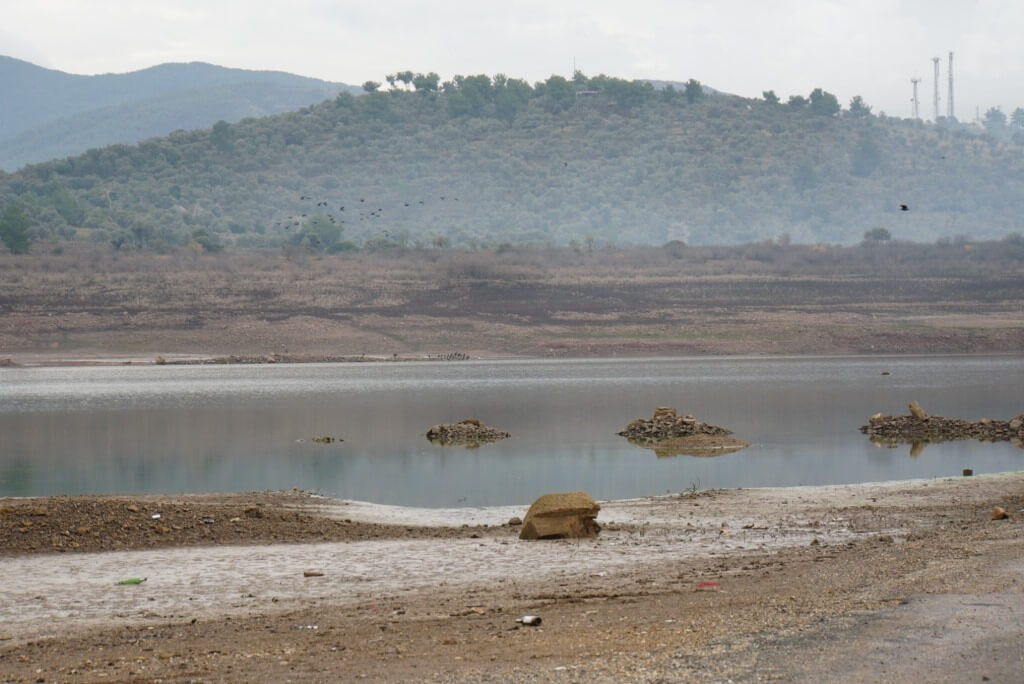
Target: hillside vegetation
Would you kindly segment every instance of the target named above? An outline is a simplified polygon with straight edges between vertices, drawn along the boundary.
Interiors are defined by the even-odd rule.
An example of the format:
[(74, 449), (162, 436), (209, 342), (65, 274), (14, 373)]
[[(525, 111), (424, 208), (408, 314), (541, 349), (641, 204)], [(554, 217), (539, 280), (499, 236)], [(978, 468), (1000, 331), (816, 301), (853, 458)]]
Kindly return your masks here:
[(232, 69), (202, 63), (164, 64), (126, 74), (76, 75), (48, 69), (0, 55), (0, 114), (0, 169), (11, 171), (30, 163), (71, 155), (115, 143), (130, 143), (167, 134), (178, 129), (208, 128), (219, 120), (234, 121), (247, 117), (277, 114), (313, 104), (344, 91), (358, 89), (341, 84), (279, 72)]
[(679, 89), (606, 77), (552, 78), (534, 85), (501, 76), (459, 77), (440, 85), (436, 74), (388, 75), (389, 88), (369, 81), (362, 96), (345, 94), (289, 114), (217, 124), (207, 130), (175, 133), (132, 146), (118, 145), (0, 175), (0, 204), (28, 219), (32, 241), (90, 240), (127, 248), (219, 250), (224, 247), (296, 245), (315, 251), (376, 250), (399, 246), (452, 247), (581, 245), (737, 244), (761, 241), (851, 243), (871, 235), (918, 241), (999, 238), (1022, 230), (1024, 202), (1024, 139), (1016, 120), (990, 121), (986, 131), (950, 121), (936, 125), (877, 116), (857, 97), (846, 110), (823, 89), (782, 102), (770, 92), (755, 100), (708, 92), (694, 80)]

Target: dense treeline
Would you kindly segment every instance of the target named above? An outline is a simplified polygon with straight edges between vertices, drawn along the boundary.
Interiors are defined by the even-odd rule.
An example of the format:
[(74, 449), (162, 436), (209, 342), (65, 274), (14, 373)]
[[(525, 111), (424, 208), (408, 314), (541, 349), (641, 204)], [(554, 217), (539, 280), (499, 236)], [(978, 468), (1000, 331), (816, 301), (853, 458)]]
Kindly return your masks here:
[(294, 245), (318, 251), (377, 250), (400, 246), (471, 247), (511, 244), (576, 246), (751, 243), (759, 241), (853, 243), (877, 228), (896, 238), (923, 241), (998, 238), (1024, 229), (1024, 134), (1011, 119), (982, 131), (953, 122), (936, 125), (875, 115), (859, 97), (845, 109), (822, 88), (784, 102), (771, 91), (754, 100), (709, 92), (696, 81), (658, 89), (649, 83), (599, 76), (553, 77), (535, 85), (502, 76), (458, 76), (442, 84), (436, 74), (399, 73), (364, 85), (365, 95), (346, 94), (294, 113), (172, 134), (132, 146), (118, 145), (0, 175), (0, 207), (29, 218), (31, 241), (91, 240), (122, 248), (218, 250), (225, 247)]

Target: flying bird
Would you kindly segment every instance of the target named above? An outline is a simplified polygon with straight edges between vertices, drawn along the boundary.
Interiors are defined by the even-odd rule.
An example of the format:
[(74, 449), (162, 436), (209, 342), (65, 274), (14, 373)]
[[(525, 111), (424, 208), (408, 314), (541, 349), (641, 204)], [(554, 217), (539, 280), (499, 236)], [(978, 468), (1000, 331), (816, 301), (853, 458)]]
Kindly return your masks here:
[(900, 204), (899, 206), (901, 211), (908, 211), (909, 209), (908, 205), (906, 204)]

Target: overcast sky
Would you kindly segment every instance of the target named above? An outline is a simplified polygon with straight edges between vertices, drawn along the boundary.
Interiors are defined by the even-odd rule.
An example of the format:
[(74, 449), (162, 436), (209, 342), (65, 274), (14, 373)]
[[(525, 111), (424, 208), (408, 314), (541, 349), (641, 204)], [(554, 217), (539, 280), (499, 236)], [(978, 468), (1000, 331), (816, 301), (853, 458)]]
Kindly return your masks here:
[(569, 76), (574, 65), (586, 74), (685, 81), (691, 77), (720, 90), (754, 98), (771, 88), (784, 99), (820, 87), (836, 94), (844, 107), (858, 93), (879, 113), (910, 117), (911, 77), (920, 77), (921, 115), (930, 119), (933, 109), (933, 57), (941, 57), (940, 113), (946, 114), (947, 52), (954, 51), (956, 116), (966, 121), (996, 105), (1008, 113), (1024, 104), (1024, 2), (1017, 0), (157, 0), (0, 0), (0, 53), (75, 74), (122, 73), (166, 62), (202, 61), (230, 67), (277, 70), (357, 85), (399, 70), (436, 71), (445, 81), (455, 74), (501, 73), (535, 82), (556, 73)]

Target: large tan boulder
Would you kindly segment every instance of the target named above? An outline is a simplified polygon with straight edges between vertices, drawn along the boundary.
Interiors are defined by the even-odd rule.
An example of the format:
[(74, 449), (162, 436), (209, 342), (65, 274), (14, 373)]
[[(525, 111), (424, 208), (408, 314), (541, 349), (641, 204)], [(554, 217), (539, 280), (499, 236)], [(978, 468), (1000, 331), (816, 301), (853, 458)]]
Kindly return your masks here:
[(519, 538), (527, 540), (594, 537), (600, 530), (600, 526), (595, 520), (601, 508), (588, 493), (582, 492), (564, 492), (541, 495), (530, 507), (525, 517)]

